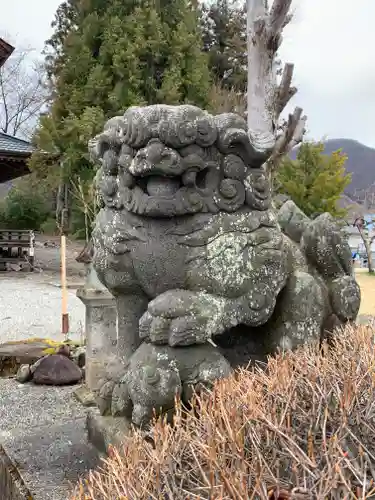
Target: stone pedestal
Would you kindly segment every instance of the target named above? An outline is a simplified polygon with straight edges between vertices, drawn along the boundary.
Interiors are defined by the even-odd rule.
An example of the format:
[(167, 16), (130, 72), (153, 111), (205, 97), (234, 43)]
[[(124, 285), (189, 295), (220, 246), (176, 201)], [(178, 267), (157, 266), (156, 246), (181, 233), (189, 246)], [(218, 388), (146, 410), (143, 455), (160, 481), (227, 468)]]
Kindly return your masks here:
[(132, 425), (130, 421), (125, 418), (106, 416), (100, 416), (98, 410), (92, 410), (87, 414), (86, 427), (89, 443), (91, 443), (101, 455), (106, 455), (111, 447), (115, 448), (119, 451), (121, 451), (123, 444), (130, 435), (132, 431)]
[(117, 311), (115, 298), (105, 289), (96, 289), (87, 285), (77, 290), (77, 296), (86, 306), (85, 328), (86, 344), (86, 365), (85, 370), (87, 387), (93, 392), (98, 391), (98, 383), (105, 373), (107, 365), (111, 363), (116, 357), (117, 349)]

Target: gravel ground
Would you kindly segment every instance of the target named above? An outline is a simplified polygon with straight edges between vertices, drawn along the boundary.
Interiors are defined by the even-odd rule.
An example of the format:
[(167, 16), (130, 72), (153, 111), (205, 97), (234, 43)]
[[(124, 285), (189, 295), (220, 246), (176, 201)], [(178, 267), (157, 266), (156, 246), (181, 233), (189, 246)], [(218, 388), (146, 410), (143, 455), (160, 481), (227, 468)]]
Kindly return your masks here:
[[(31, 384), (22, 385), (11, 379), (0, 379), (0, 442), (11, 459), (20, 471), (35, 500), (64, 500), (69, 497), (71, 485), (76, 483), (80, 476), (98, 465), (96, 451), (87, 443), (85, 426), (87, 410), (74, 399), (72, 393), (75, 388), (69, 387), (38, 387)], [(38, 237), (35, 253), (35, 272), (0, 272), (0, 343), (31, 338), (50, 338), (56, 340), (64, 340), (61, 331), (61, 314), (62, 294), (60, 284), (60, 256), (59, 239), (43, 238)], [(83, 265), (76, 262), (75, 258), (83, 247), (82, 243), (68, 242), (67, 249), (68, 309), (70, 324), (70, 338), (79, 340), (83, 335), (85, 307), (76, 296), (76, 289), (83, 284)]]
[[(49, 238), (38, 236), (35, 252), (35, 265), (36, 269), (33, 273), (25, 272), (0, 272), (0, 343), (35, 337), (49, 338), (59, 340), (63, 338), (61, 331), (61, 308), (62, 294), (59, 286), (60, 278), (60, 251), (58, 238)], [(69, 289), (68, 294), (68, 309), (70, 324), (70, 338), (79, 339), (83, 332), (85, 308), (81, 301), (76, 297), (76, 288), (83, 284), (84, 266), (76, 262), (75, 258), (83, 247), (83, 243), (67, 241), (67, 272)], [(43, 246), (47, 241), (49, 245), (54, 244), (57, 246)]]
[(80, 477), (86, 475), (89, 470), (97, 467), (99, 463), (96, 450), (87, 442), (85, 425), (87, 410), (73, 398), (74, 387), (46, 387), (29, 384), (22, 385), (11, 379), (0, 379), (0, 442), (11, 460), (17, 467), (32, 495), (34, 500), (66, 500)]
[[(4, 273), (0, 278), (0, 343), (38, 337), (62, 340), (61, 327), (61, 289), (53, 275), (44, 274), (16, 274)], [(79, 339), (83, 332), (85, 308), (81, 301), (76, 296), (76, 289), (68, 289), (68, 309), (70, 324), (70, 338)]]

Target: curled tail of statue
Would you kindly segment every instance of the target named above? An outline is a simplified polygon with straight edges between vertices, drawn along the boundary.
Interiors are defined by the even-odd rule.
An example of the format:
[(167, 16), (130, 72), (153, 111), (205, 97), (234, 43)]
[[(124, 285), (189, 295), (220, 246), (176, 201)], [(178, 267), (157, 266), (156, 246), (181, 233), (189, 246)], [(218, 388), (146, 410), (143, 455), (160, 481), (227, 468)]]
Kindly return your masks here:
[(354, 274), (351, 251), (346, 238), (340, 226), (329, 213), (324, 213), (311, 220), (290, 200), (286, 200), (278, 209), (278, 219), (283, 232), (299, 247), (306, 265), (312, 274), (326, 286), (326, 302), (328, 302), (327, 325), (326, 332), (332, 329), (332, 326), (337, 326), (355, 320), (359, 311), (361, 296), (359, 287), (355, 279)]

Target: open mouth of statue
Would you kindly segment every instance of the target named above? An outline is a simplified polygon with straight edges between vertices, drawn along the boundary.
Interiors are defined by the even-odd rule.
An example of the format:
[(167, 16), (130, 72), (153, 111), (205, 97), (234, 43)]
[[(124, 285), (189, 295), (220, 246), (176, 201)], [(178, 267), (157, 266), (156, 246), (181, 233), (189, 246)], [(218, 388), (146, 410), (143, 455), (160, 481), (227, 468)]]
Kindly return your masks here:
[(159, 173), (147, 173), (147, 175), (135, 175), (127, 176), (124, 187), (126, 187), (122, 200), (126, 209), (134, 213), (156, 217), (161, 217), (190, 214), (202, 211), (219, 210), (215, 205), (214, 198), (215, 184), (212, 174), (208, 168), (200, 172), (185, 171), (180, 175), (163, 175)]
[(159, 175), (151, 175), (146, 177), (138, 178), (135, 183), (145, 194), (152, 197), (163, 198), (173, 198), (183, 185), (181, 177), (166, 177)]
[(188, 170), (179, 175), (163, 175), (160, 173), (150, 173), (146, 175), (138, 176), (132, 175), (131, 184), (129, 187), (135, 188), (136, 187), (149, 197), (156, 198), (166, 198), (170, 199), (176, 197), (179, 192), (194, 191), (205, 196), (211, 185), (211, 189), (215, 183), (213, 177), (217, 178), (215, 172), (210, 172), (210, 168), (206, 168), (200, 171), (192, 170)]
[(121, 199), (123, 205), (129, 212), (155, 217), (162, 217), (177, 216), (202, 212), (216, 213), (221, 210), (234, 211), (245, 203), (245, 189), (242, 181), (224, 177), (220, 171), (220, 163), (216, 160), (204, 160), (198, 155), (193, 153), (182, 156), (158, 142), (154, 142), (144, 150), (140, 150), (132, 160), (130, 165), (120, 175), (123, 181), (123, 187)]

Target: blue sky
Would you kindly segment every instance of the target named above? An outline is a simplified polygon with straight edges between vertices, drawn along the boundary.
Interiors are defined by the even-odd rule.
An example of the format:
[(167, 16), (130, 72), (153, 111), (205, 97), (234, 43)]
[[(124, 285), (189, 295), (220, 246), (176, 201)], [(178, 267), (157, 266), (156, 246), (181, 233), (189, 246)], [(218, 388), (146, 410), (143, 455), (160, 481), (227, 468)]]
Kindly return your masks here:
[[(373, 21), (375, 17), (375, 0), (358, 0), (354, 3), (350, 0), (293, 0), (294, 20), (285, 32), (284, 40), (280, 53), (283, 62), (295, 62), (295, 82), (299, 91), (290, 106), (300, 105), (308, 116), (308, 136), (315, 139), (341, 137), (352, 138), (360, 141), (369, 146), (375, 147), (375, 133), (373, 124), (375, 113), (375, 65), (373, 61)], [(4, 4), (1, 8), (0, 33), (23, 46), (28, 45), (40, 51), (46, 38), (51, 34), (50, 24), (60, 0), (14, 0), (7, 2), (3, 0)]]

